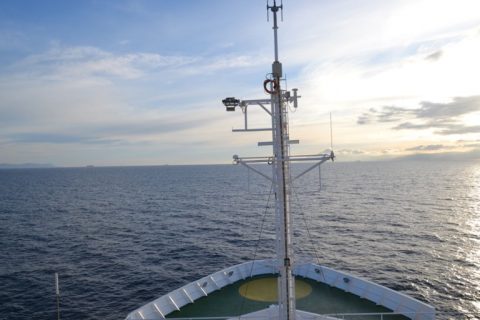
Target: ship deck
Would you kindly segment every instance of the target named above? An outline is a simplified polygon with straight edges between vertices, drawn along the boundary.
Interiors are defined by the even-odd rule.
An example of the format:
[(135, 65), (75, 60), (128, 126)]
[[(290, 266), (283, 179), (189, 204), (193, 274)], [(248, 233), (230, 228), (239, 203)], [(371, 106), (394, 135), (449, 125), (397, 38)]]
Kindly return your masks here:
[[(277, 302), (277, 276), (269, 274), (257, 276), (231, 284), (180, 308), (180, 310), (170, 313), (166, 318), (221, 317), (231, 317), (249, 313), (264, 309)], [(342, 314), (339, 318), (344, 319), (361, 320), (380, 319), (380, 315), (371, 315), (371, 313), (383, 313), (383, 320), (401, 320), (409, 318), (400, 315), (386, 315), (393, 311), (378, 305), (373, 302), (342, 290), (314, 280), (297, 276), (296, 281), (296, 309), (317, 314), (328, 314), (333, 316)], [(370, 315), (357, 315), (360, 313), (370, 313)], [(355, 315), (343, 315), (345, 314), (357, 314)]]
[[(137, 320), (175, 318), (187, 318), (220, 319), (255, 313), (257, 319), (274, 318), (273, 314), (266, 317), (262, 310), (274, 310), (268, 306), (277, 305), (277, 266), (275, 260), (255, 260), (229, 267), (187, 284), (156, 299), (133, 311), (127, 316), (127, 320)], [(297, 311), (308, 315), (309, 320), (324, 318), (315, 315), (329, 315), (337, 319), (362, 320), (385, 320), (402, 319), (435, 320), (435, 308), (406, 295), (350, 274), (312, 263), (297, 263), (293, 270), (296, 280)]]

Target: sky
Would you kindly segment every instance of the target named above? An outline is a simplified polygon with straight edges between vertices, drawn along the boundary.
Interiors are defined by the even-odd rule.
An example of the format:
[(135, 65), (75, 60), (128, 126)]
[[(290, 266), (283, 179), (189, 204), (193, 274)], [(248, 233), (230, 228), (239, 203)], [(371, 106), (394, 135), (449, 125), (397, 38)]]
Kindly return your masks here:
[[(60, 166), (85, 166), (231, 163), (233, 153), (243, 156), (268, 155), (270, 150), (256, 146), (258, 141), (269, 141), (268, 133), (232, 133), (230, 129), (243, 127), (242, 112), (226, 112), (220, 100), (229, 96), (245, 99), (267, 98), (262, 85), (274, 59), (272, 21), (268, 21), (264, 0), (154, 0), (150, 1), (132, 0), (38, 1), (8, 0), (0, 2), (0, 163), (48, 163)], [(299, 88), (299, 108), (290, 114), (290, 139), (300, 139), (300, 145), (292, 147), (292, 153), (317, 154), (330, 148), (330, 114), (332, 115), (333, 147), (339, 161), (375, 160), (429, 155), (446, 156), (459, 159), (480, 159), (480, 0), (381, 0), (284, 0), (283, 21), (279, 23), (279, 49), (288, 88)], [(251, 127), (261, 126), (269, 121), (263, 111), (250, 110)]]

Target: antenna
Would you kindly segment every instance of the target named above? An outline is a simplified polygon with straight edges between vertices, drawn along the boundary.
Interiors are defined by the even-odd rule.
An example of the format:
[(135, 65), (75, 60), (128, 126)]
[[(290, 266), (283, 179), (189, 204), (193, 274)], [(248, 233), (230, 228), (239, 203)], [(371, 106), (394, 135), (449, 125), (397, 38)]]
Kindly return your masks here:
[[(283, 20), (283, 0), (280, 1), (282, 1), (281, 5), (277, 6), (276, 0), (273, 0), (273, 5), (270, 5), (270, 4), (269, 0), (267, 0), (267, 19), (268, 17), (268, 11), (272, 11), (273, 15), (273, 19), (274, 41), (275, 62), (278, 62), (278, 41), (277, 32), (278, 28), (277, 21), (277, 12), (280, 10), (282, 14), (282, 22)], [(281, 78), (282, 73), (281, 70), (281, 63), (278, 67), (277, 65), (278, 70), (272, 70), (273, 74), (277, 74), (278, 78)]]
[(59, 273), (55, 272), (55, 288), (56, 292), (57, 308), (57, 320), (60, 320), (60, 297), (59, 280), (58, 274)]
[(269, 22), (269, 0), (266, 0), (267, 15), (267, 22)]
[(332, 126), (332, 114), (330, 111), (330, 139), (331, 144), (330, 145), (332, 151), (333, 149), (333, 141)]
[(321, 170), (321, 166), (318, 166), (319, 170), (318, 175), (319, 173), (318, 177), (319, 181), (319, 190), (321, 193), (322, 189), (322, 181)]
[(280, 4), (281, 12), (281, 20), (283, 23), (283, 0), (281, 0), (281, 6)]
[(330, 141), (331, 139), (330, 148), (331, 150), (330, 157), (333, 163), (335, 157), (333, 149), (333, 137), (332, 120), (332, 114), (330, 111)]
[(278, 11), (278, 9), (281, 9), (281, 20), (283, 23), (283, 0), (280, 0), (280, 6), (277, 6), (276, 4), (276, 0), (273, 0), (273, 6), (270, 6), (270, 0), (266, 0), (267, 16), (267, 21), (269, 21), (269, 12), (271, 8), (273, 13), (274, 12)]

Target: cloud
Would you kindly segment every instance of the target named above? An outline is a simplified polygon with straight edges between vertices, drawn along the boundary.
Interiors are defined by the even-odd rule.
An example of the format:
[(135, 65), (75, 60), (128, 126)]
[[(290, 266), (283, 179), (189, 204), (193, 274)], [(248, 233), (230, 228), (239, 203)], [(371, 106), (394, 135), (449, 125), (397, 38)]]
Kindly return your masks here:
[(435, 144), (433, 145), (421, 145), (405, 149), (407, 151), (434, 151), (452, 149), (456, 147), (440, 144)]
[(414, 113), (420, 118), (427, 118), (444, 119), (450, 117), (455, 117), (476, 111), (480, 111), (480, 95), (476, 96), (464, 97), (455, 97), (452, 102), (446, 103), (437, 103), (425, 101), (420, 103), (422, 108), (415, 110), (414, 109)]
[(0, 32), (0, 51), (12, 51), (18, 49), (24, 49), (27, 45), (27, 41), (28, 37), (23, 33), (17, 30), (8, 30), (2, 29)]
[(191, 71), (197, 73), (208, 72), (212, 72), (225, 69), (239, 68), (243, 68), (255, 66), (265, 63), (269, 62), (271, 60), (264, 57), (256, 57), (248, 55), (232, 55), (230, 56), (217, 57), (213, 59), (207, 59), (203, 65), (199, 65), (197, 69)]
[(457, 144), (458, 143), (465, 147), (470, 148), (480, 148), (480, 139), (476, 139), (478, 140), (457, 140)]
[(439, 50), (433, 53), (428, 55), (425, 59), (427, 60), (436, 61), (440, 59), (443, 53), (442, 50)]
[(385, 106), (380, 110), (382, 111), (377, 111), (373, 108), (371, 112), (376, 114), (377, 120), (379, 122), (395, 122), (400, 120), (405, 117), (410, 115), (413, 111), (408, 109), (394, 106)]
[(368, 114), (362, 114), (362, 115), (358, 117), (357, 121), (357, 125), (358, 124), (362, 125), (367, 124), (371, 122), (370, 116), (369, 118)]
[(454, 144), (441, 144), (419, 145), (415, 146), (404, 149), (404, 151), (410, 151), (421, 152), (419, 153), (425, 152), (436, 151), (436, 153), (440, 152), (444, 153), (445, 152), (451, 152), (451, 150), (463, 150), (470, 150), (475, 149), (480, 147), (480, 140), (473, 140), (469, 141), (465, 140), (459, 140)]
[[(59, 39), (57, 44), (13, 64), (4, 64), (0, 77), (0, 142), (7, 137), (17, 140), (23, 151), (43, 147), (43, 143), (50, 142), (49, 148), (66, 150), (66, 144), (85, 144), (85, 149), (102, 146), (87, 145), (103, 141), (161, 141), (155, 147), (162, 151), (165, 143), (180, 144), (185, 141), (215, 140), (240, 145), (249, 138), (233, 138), (220, 132), (230, 125), (225, 118), (217, 118), (213, 101), (232, 93), (249, 96), (253, 77), (262, 78), (268, 70), (273, 55), (270, 24), (258, 12), (234, 10), (238, 21), (246, 21), (239, 30), (238, 25), (226, 23), (231, 17), (206, 18), (197, 9), (185, 14), (179, 6), (168, 6), (155, 11), (141, 3), (119, 3), (122, 8), (121, 23), (115, 23), (115, 12), (120, 9), (108, 10), (110, 24), (118, 26), (109, 34), (97, 28), (100, 36), (88, 31), (79, 38), (70, 32), (46, 32), (44, 26), (35, 24), (35, 28), (42, 29), (41, 39), (20, 54), (11, 55), (10, 62), (24, 54), (34, 52), (53, 39)], [(287, 16), (280, 30), (280, 55), (291, 85), (301, 87), (303, 109), (295, 117), (311, 123), (305, 136), (317, 140), (320, 116), (329, 109), (337, 110), (335, 125), (339, 149), (348, 146), (353, 159), (364, 147), (383, 149), (402, 131), (391, 131), (384, 135), (365, 126), (352, 134), (350, 126), (360, 107), (375, 100), (375, 108), (357, 121), (363, 124), (380, 122), (390, 126), (436, 126), (435, 130), (462, 129), (440, 125), (439, 119), (423, 118), (403, 107), (407, 101), (442, 101), (445, 97), (477, 95), (478, 74), (478, 35), (460, 49), (456, 49), (479, 16), (471, 6), (433, 3), (436, 9), (431, 13), (431, 5), (424, 5), (419, 9), (416, 1), (398, 3), (375, 1), (365, 6), (345, 2), (327, 3), (312, 1), (286, 11)], [(40, 36), (38, 31), (30, 29), (25, 34), (30, 38)], [(29, 153), (11, 150), (2, 152), (3, 156)], [(185, 24), (185, 17), (197, 19), (203, 23)], [(318, 12), (323, 12), (324, 19), (318, 24)], [(265, 64), (254, 74), (252, 67)], [(210, 6), (199, 5), (208, 14)], [(197, 120), (205, 126), (198, 131)], [(103, 20), (99, 26), (108, 27)], [(125, 156), (136, 154), (130, 151)]]
[(416, 160), (416, 161), (420, 160), (431, 161), (436, 160), (443, 161), (474, 160), (480, 159), (480, 148), (476, 148), (468, 151), (456, 152), (450, 152), (428, 153), (416, 153), (395, 158), (401, 160)]
[(421, 124), (416, 124), (409, 122), (404, 122), (392, 128), (396, 130), (407, 129), (428, 129), (434, 127), (434, 125), (433, 123)]
[(135, 79), (161, 72), (164, 77), (170, 77), (176, 75), (187, 77), (193, 75), (220, 71), (225, 69), (246, 68), (258, 65), (270, 60), (251, 55), (236, 54), (213, 56), (164, 55), (148, 52), (114, 53), (90, 46), (77, 46), (69, 47), (56, 44), (45, 52), (31, 55), (13, 64), (11, 71), (15, 74), (26, 74), (30, 77), (35, 76), (42, 76), (52, 79), (62, 80), (83, 77), (99, 77), (125, 79)]
[(192, 115), (184, 114), (178, 114), (170, 118), (162, 117), (156, 114), (155, 119), (136, 118), (130, 119), (119, 119), (113, 123), (105, 123), (99, 126), (96, 126), (86, 129), (90, 132), (95, 132), (99, 134), (105, 134), (117, 136), (146, 136), (150, 135), (157, 136), (164, 134), (168, 134), (183, 131), (196, 129), (196, 128), (208, 125), (219, 120), (219, 117), (200, 113)]
[(59, 76), (70, 78), (92, 76), (109, 76), (127, 79), (133, 79), (141, 77), (147, 72), (161, 68), (171, 69), (186, 65), (195, 62), (197, 58), (185, 56), (167, 56), (154, 53), (147, 53), (141, 52), (122, 54), (115, 54), (95, 47), (87, 46), (78, 46), (68, 47), (55, 45), (45, 52), (28, 56), (22, 60), (14, 64), (13, 72), (28, 72), (29, 76), (36, 75), (40, 75), (49, 76), (54, 78)]
[(87, 144), (112, 144), (121, 142), (121, 140), (111, 139), (104, 139), (100, 137), (88, 136), (81, 136), (68, 134), (58, 133), (51, 133), (31, 132), (26, 133), (20, 133), (8, 135), (7, 137), (10, 143), (41, 143), (64, 144), (78, 143)]
[(354, 149), (341, 149), (337, 151), (334, 152), (338, 155), (359, 155), (366, 154), (366, 152), (362, 150)]
[(5, 143), (56, 144), (102, 144), (106, 145), (119, 144), (127, 144), (133, 141), (147, 141), (159, 139), (163, 137), (167, 137), (174, 133), (178, 135), (181, 132), (194, 130), (199, 127), (208, 126), (213, 122), (218, 121), (218, 116), (208, 116), (200, 114), (190, 116), (182, 114), (167, 118), (156, 114), (154, 119), (145, 119), (144, 115), (129, 118), (125, 117), (116, 117), (110, 121), (104, 121), (95, 123), (91, 122), (79, 121), (74, 124), (72, 120), (67, 128), (60, 125), (54, 126), (49, 125), (45, 126), (37, 126), (36, 130), (26, 127), (11, 129), (2, 135)]
[(480, 125), (472, 126), (467, 126), (459, 124), (457, 125), (453, 125), (442, 130), (437, 131), (437, 133), (443, 135), (464, 134), (476, 133), (480, 133)]
[[(110, 143), (112, 136), (121, 140), (149, 138), (153, 136), (189, 130), (219, 121), (219, 115), (211, 108), (206, 108), (207, 103), (211, 106), (212, 90), (221, 90), (221, 84), (215, 86), (204, 81), (192, 80), (192, 73), (211, 70), (218, 71), (225, 68), (245, 67), (258, 62), (245, 56), (230, 55), (217, 60), (213, 57), (163, 56), (159, 54), (139, 52), (124, 54), (116, 54), (90, 46), (65, 47), (57, 44), (45, 52), (31, 55), (10, 66), (7, 71), (0, 74), (0, 125), (0, 140), (21, 143), (42, 143), (46, 142), (58, 144), (71, 143)], [(182, 91), (167, 82), (172, 81), (186, 80)], [(142, 81), (144, 76), (149, 81)]]
[(455, 97), (452, 101), (445, 103), (441, 103), (426, 101), (421, 102), (419, 108), (407, 108), (392, 106), (384, 106), (378, 110), (374, 108), (369, 109), (369, 111), (361, 114), (357, 119), (357, 124), (363, 125), (373, 123), (402, 122), (391, 128), (397, 130), (413, 129), (417, 130), (432, 129), (439, 129), (434, 132), (440, 135), (466, 134), (480, 132), (480, 125), (468, 125), (462, 122), (460, 117), (480, 111), (480, 95), (467, 97)]

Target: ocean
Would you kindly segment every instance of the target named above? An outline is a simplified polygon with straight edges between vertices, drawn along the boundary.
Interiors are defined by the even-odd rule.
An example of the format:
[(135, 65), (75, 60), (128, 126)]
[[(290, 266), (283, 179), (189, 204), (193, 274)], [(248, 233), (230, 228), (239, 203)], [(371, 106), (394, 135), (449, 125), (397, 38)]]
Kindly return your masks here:
[[(54, 273), (59, 272), (62, 319), (123, 319), (130, 311), (184, 284), (226, 267), (253, 259), (271, 258), (274, 254), (274, 221), (270, 182), (239, 166), (227, 165), (195, 166), (170, 166), (144, 167), (97, 167), (0, 170), (0, 319), (56, 319), (56, 302)], [(410, 295), (435, 306), (440, 313), (438, 319), (480, 319), (480, 162), (418, 161), (373, 162), (330, 163), (295, 181), (292, 198), (295, 252), (298, 260), (314, 259), (324, 265), (357, 275)], [(296, 167), (291, 169), (294, 175), (303, 168)], [(258, 234), (263, 221), (263, 234)]]

